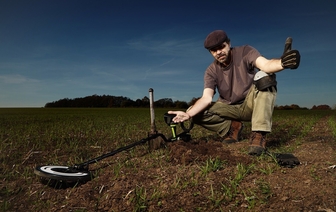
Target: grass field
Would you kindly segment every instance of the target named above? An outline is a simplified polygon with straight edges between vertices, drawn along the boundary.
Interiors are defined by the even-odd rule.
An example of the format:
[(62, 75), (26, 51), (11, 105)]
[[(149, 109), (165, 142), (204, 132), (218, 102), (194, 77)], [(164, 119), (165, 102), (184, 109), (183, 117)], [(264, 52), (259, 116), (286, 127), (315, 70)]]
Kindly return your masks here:
[[(270, 208), (278, 209), (285, 206), (276, 203), (275, 199), (280, 198), (279, 203), (285, 203), (288, 198), (295, 198), (288, 194), (283, 197), (276, 193), (276, 177), (292, 170), (301, 170), (292, 175), (304, 174), (309, 176), (307, 180), (321, 182), (336, 178), (333, 170), (326, 176), (321, 174), (322, 168), (308, 160), (312, 157), (318, 161), (318, 155), (308, 157), (303, 148), (310, 148), (313, 142), (324, 142), (333, 149), (336, 144), (336, 111), (293, 110), (289, 111), (275, 111), (273, 118), (273, 130), (267, 139), (272, 142), (268, 149), (278, 152), (290, 152), (301, 156), (308, 166), (287, 170), (279, 167), (267, 157), (253, 158), (247, 155), (247, 141), (227, 147), (221, 143), (216, 135), (195, 125), (191, 132), (194, 142), (191, 148), (179, 141), (164, 149), (149, 152), (146, 145), (140, 146), (98, 163), (95, 167), (106, 167), (95, 169), (95, 175), (100, 176), (85, 184), (74, 188), (57, 190), (41, 184), (34, 172), (34, 166), (47, 164), (64, 165), (74, 165), (147, 137), (150, 130), (150, 114), (148, 109), (106, 109), (2, 108), (0, 111), (0, 205), (0, 211), (19, 211), (25, 209), (29, 211), (173, 211), (199, 211), (243, 211), (247, 209), (254, 211)], [(287, 209), (303, 209), (316, 211), (317, 207), (336, 210), (336, 203), (324, 196), (325, 200), (312, 205), (296, 206), (293, 200)], [(155, 109), (157, 130), (168, 137), (172, 131), (164, 122), (163, 115), (168, 109)], [(198, 152), (196, 144), (225, 149), (227, 155), (235, 156), (236, 163), (219, 157), (225, 151), (217, 152)], [(325, 164), (336, 165), (336, 154), (331, 150), (329, 157)], [(245, 122), (244, 137), (248, 139), (250, 124)], [(327, 131), (317, 136), (313, 133), (319, 126)], [(299, 185), (290, 188), (293, 194), (303, 186)], [(187, 162), (186, 156), (198, 153)], [(152, 182), (145, 183), (146, 175)], [(117, 187), (116, 181), (121, 182), (123, 186)], [(330, 190), (326, 195), (332, 195), (336, 193)], [(308, 191), (302, 190), (299, 194), (304, 195)], [(253, 183), (247, 180), (255, 176)], [(181, 147), (186, 148), (181, 152), (177, 152)], [(320, 151), (326, 156), (326, 152)], [(83, 200), (90, 203), (82, 203)], [(175, 197), (176, 203), (172, 202)]]

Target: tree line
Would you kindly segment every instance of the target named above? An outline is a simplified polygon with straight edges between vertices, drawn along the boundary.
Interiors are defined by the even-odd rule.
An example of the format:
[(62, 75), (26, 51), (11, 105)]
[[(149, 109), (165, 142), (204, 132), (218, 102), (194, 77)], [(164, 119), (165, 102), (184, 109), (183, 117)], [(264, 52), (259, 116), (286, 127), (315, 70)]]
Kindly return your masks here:
[[(120, 96), (102, 95), (94, 95), (72, 99), (66, 98), (44, 104), (46, 108), (57, 107), (69, 107), (88, 108), (92, 107), (93, 108), (112, 108), (135, 107), (149, 107), (150, 101), (148, 97), (146, 96), (141, 99), (136, 99), (135, 101), (127, 97)], [(154, 107), (163, 108), (177, 108), (186, 109), (190, 106), (194, 104), (199, 98), (192, 98), (190, 102), (180, 101), (174, 101), (170, 98), (162, 98), (154, 102)], [(280, 106), (275, 106), (274, 110), (308, 110), (308, 108), (304, 107), (303, 108), (295, 104), (290, 105)], [(315, 110), (331, 110), (331, 107), (328, 105), (319, 105), (317, 106), (315, 105), (310, 109)]]
[[(150, 101), (148, 97), (146, 96), (141, 99), (133, 100), (127, 97), (122, 96), (118, 96), (104, 95), (100, 96), (95, 94), (95, 95), (77, 98), (72, 99), (66, 98), (51, 102), (45, 104), (45, 108), (56, 107), (67, 107), (90, 108), (88, 107), (97, 108), (110, 108), (139, 107), (149, 107)], [(183, 101), (174, 101), (170, 98), (165, 98), (154, 101), (154, 106), (160, 108), (188, 108), (190, 103)]]
[[(275, 106), (274, 109), (277, 110), (308, 110), (308, 108), (306, 107), (300, 107), (299, 105), (293, 104), (291, 105), (279, 106)], [(328, 105), (324, 104), (322, 105), (317, 105), (319, 106), (314, 105), (311, 109), (312, 110), (329, 110), (333, 109)]]

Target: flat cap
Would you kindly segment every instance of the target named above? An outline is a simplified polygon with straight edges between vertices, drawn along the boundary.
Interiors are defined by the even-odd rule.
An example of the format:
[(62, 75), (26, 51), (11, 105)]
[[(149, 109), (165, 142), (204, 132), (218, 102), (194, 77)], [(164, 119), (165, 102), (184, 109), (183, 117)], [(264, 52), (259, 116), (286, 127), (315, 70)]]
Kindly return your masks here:
[(226, 41), (228, 40), (227, 34), (222, 30), (216, 30), (212, 32), (206, 37), (206, 38), (204, 42), (204, 47), (209, 50), (217, 46), (221, 45)]

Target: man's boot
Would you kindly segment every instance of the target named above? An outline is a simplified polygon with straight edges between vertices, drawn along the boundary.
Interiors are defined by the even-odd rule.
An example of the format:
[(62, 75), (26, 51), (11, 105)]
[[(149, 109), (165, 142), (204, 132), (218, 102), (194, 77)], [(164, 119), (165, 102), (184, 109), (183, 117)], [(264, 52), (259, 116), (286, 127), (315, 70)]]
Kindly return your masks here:
[(250, 136), (249, 142), (250, 144), (248, 154), (256, 156), (260, 156), (265, 150), (266, 152), (266, 132), (254, 131), (253, 131)]
[(241, 137), (241, 133), (243, 129), (244, 126), (242, 122), (233, 120), (232, 119), (230, 128), (223, 141), (225, 143), (232, 143), (237, 142), (239, 141)]

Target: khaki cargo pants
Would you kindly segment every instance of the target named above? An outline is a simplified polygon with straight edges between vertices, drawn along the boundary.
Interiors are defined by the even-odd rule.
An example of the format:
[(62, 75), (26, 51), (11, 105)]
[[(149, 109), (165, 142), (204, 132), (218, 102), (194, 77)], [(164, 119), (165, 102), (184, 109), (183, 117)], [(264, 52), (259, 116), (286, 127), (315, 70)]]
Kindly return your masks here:
[(193, 117), (193, 122), (211, 131), (215, 132), (222, 137), (226, 135), (230, 128), (231, 120), (246, 121), (251, 121), (252, 131), (258, 131), (271, 132), (272, 122), (272, 117), (276, 96), (276, 90), (273, 86), (265, 91), (259, 91), (253, 84), (246, 97), (245, 101), (241, 104), (233, 105), (229, 105), (218, 101), (214, 103), (210, 106), (204, 112), (200, 113)]

